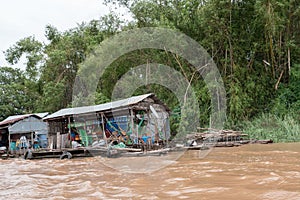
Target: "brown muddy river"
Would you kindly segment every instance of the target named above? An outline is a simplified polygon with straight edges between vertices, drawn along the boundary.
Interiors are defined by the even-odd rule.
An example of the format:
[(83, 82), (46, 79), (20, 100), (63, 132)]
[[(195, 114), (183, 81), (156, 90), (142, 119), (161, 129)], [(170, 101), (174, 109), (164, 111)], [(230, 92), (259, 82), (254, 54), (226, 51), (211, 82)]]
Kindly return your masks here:
[[(103, 164), (104, 159), (98, 157), (86, 158), (77, 158), (70, 160), (49, 159), (39, 160), (26, 160), (20, 159), (0, 160), (0, 199), (127, 199), (231, 199), (252, 200), (256, 199), (273, 200), (300, 200), (300, 143), (289, 144), (247, 145), (241, 147), (223, 148), (216, 148), (203, 158), (199, 158), (199, 151), (188, 151), (181, 158), (174, 162), (170, 161), (168, 166), (152, 173), (129, 173), (121, 172), (118, 168), (123, 169), (123, 162), (134, 163), (138, 166), (144, 161), (133, 158), (129, 158), (118, 160), (114, 159), (114, 169)], [(162, 161), (154, 157), (152, 163), (166, 161), (168, 156), (161, 156)]]

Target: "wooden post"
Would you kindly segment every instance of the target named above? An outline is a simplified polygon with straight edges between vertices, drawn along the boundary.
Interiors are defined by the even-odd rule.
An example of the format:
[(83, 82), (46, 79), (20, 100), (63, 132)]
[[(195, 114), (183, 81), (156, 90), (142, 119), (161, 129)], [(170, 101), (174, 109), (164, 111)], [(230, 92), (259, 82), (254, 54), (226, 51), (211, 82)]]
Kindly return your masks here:
[(10, 132), (8, 132), (8, 139), (9, 143), (8, 148), (8, 152), (11, 152), (11, 141), (10, 136), (11, 138)]
[(66, 134), (61, 134), (61, 146), (59, 147), (64, 148), (66, 147), (65, 143), (66, 145)]
[(71, 124), (70, 115), (68, 118), (68, 127), (69, 125), (68, 132), (68, 138), (70, 138), (68, 142), (70, 147), (71, 145), (72, 147), (72, 145), (71, 141), (72, 143), (71, 138)]
[(169, 143), (167, 133), (166, 129), (167, 131), (166, 126), (167, 122), (166, 124), (167, 120), (168, 119), (163, 119), (164, 121), (163, 125), (163, 129), (165, 134), (166, 144), (167, 147), (169, 147)]
[(53, 148), (53, 136), (48, 133), (48, 148), (52, 150)]
[(103, 139), (105, 140), (106, 148), (108, 145), (107, 140), (105, 132), (104, 116), (104, 115), (105, 114), (101, 113), (102, 128), (103, 134)]
[(31, 132), (31, 148), (33, 149), (34, 142), (33, 137), (33, 132)]
[(155, 130), (154, 129), (155, 132), (155, 136), (157, 139), (159, 145), (159, 138), (160, 140), (158, 128), (156, 123), (154, 120), (154, 124)]
[(85, 135), (86, 139), (85, 137), (86, 143), (86, 145), (89, 146), (90, 144), (89, 143), (89, 139), (87, 129), (86, 121), (84, 118), (84, 130), (86, 134)]
[[(131, 119), (132, 133), (134, 136), (134, 124), (133, 117), (134, 117), (133, 113), (133, 109), (131, 107), (130, 111)], [(138, 141), (138, 135), (136, 135), (137, 139), (137, 143)]]
[(57, 132), (57, 149), (61, 149), (61, 136), (60, 132)]

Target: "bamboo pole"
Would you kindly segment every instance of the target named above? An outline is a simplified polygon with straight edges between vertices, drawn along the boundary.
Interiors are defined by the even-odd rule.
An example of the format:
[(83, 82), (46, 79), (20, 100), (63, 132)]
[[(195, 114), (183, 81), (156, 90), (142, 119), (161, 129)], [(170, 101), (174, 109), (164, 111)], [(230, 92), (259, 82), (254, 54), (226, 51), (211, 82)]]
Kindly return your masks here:
[(284, 71), (283, 69), (277, 81), (275, 86), (275, 90), (279, 89), (278, 88), (278, 86), (284, 73)]
[(87, 131), (87, 127), (86, 120), (84, 117), (84, 130), (86, 134), (85, 135), (86, 139), (85, 137), (86, 141), (87, 146), (89, 146), (89, 139)]
[(290, 46), (288, 49), (288, 71), (289, 77), (291, 74), (291, 61), (290, 50)]

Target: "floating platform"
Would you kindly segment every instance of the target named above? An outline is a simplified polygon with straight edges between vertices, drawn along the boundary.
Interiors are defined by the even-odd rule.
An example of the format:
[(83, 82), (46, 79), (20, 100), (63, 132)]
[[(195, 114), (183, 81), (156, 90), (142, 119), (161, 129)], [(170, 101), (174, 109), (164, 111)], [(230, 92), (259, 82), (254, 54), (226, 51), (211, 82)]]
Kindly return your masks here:
[(29, 149), (27, 150), (24, 155), (24, 159), (33, 159), (50, 158), (60, 158), (60, 159), (76, 157), (87, 157), (91, 156), (90, 152), (86, 150), (88, 149), (82, 148), (78, 148), (76, 149), (68, 149), (50, 150), (45, 149), (36, 151)]
[(99, 147), (95, 148), (89, 147), (81, 147), (79, 148), (70, 149), (50, 150), (46, 149), (42, 150), (34, 151), (30, 149), (26, 151), (24, 155), (24, 159), (36, 159), (51, 158), (70, 159), (74, 157), (89, 157), (98, 156), (111, 157), (132, 156), (143, 156), (162, 155), (168, 153), (170, 149), (166, 148), (155, 150), (143, 151), (142, 149), (128, 148), (113, 148)]

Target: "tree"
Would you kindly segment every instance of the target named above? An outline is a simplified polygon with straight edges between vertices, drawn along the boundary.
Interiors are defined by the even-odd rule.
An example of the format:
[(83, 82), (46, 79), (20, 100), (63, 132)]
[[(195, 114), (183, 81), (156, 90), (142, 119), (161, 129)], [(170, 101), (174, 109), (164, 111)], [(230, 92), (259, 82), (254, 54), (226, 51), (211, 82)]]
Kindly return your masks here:
[(32, 111), (32, 103), (34, 100), (30, 94), (30, 92), (26, 86), (26, 79), (21, 70), (8, 67), (1, 67), (0, 70), (0, 121), (11, 115), (22, 114)]
[[(105, 33), (101, 30), (102, 27), (99, 21), (94, 20), (87, 24), (79, 24), (78, 27), (71, 29), (61, 33), (54, 27), (50, 26), (46, 26), (46, 36), (50, 43), (45, 48), (45, 54), (47, 55), (44, 66), (42, 68), (42, 74), (39, 81), (45, 85), (42, 90), (42, 94), (40, 100), (41, 104), (40, 109), (48, 108), (51, 112), (71, 105), (72, 99), (73, 86), (77, 72), (79, 68), (79, 64), (83, 62), (88, 54), (92, 52), (94, 46), (100, 44), (102, 40), (106, 37)], [(57, 94), (56, 98), (53, 98), (53, 94)], [(51, 104), (51, 108), (45, 106)]]
[[(281, 83), (284, 84), (289, 82), (291, 70), (299, 61), (299, 40), (299, 2), (294, 0), (290, 1), (282, 0), (278, 1), (270, 0), (260, 0), (226, 1), (212, 0), (206, 1), (184, 0), (180, 1), (174, 0), (147, 0), (143, 1), (131, 0), (106, 0), (107, 3), (123, 6), (129, 9), (132, 13), (138, 27), (157, 26), (167, 27), (180, 30), (197, 41), (206, 48), (214, 60), (223, 76), (226, 86), (228, 101), (228, 112), (229, 120), (233, 123), (237, 123), (242, 120), (246, 120), (255, 116), (260, 112), (267, 112), (271, 110), (272, 105), (271, 100), (276, 97), (276, 91)], [(198, 91), (199, 99), (202, 99), (203, 92)], [(196, 84), (202, 81), (198, 79), (193, 83)], [(176, 62), (172, 66), (176, 68)]]
[(42, 65), (44, 56), (43, 51), (43, 44), (35, 39), (33, 36), (31, 36), (20, 40), (14, 45), (7, 50), (5, 51), (5, 55), (6, 59), (9, 63), (13, 65), (18, 63), (23, 55), (27, 56), (26, 57), (26, 70), (25, 74), (29, 79), (36, 80), (39, 76), (38, 72), (40, 71), (40, 66)]

